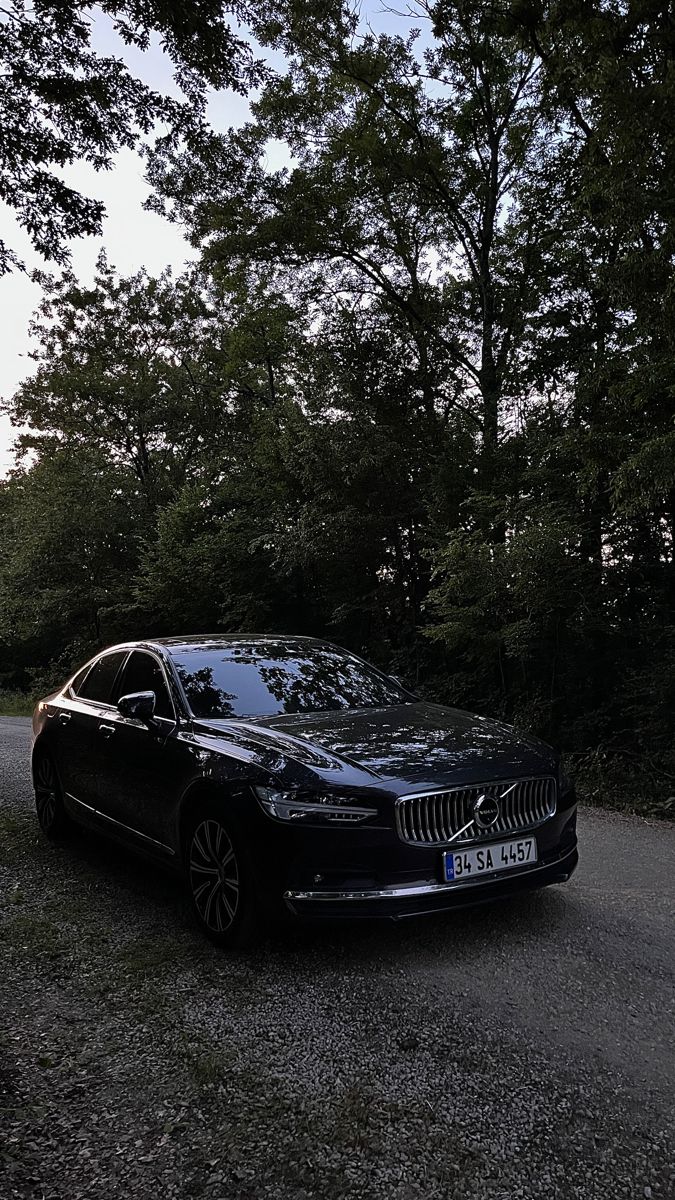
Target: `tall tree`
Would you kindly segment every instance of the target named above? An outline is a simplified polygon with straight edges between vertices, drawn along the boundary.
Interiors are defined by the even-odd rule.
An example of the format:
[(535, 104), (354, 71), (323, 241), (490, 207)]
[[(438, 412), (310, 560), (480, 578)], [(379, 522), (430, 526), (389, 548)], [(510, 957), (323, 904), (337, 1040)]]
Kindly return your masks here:
[[(288, 287), (298, 286), (315, 295), (322, 314), (343, 296), (359, 296), (364, 310), (376, 296), (401, 334), (416, 365), (416, 388), (410, 402), (429, 419), (445, 422), (449, 413), (469, 424), (480, 444), (479, 475), (485, 526), (500, 531), (492, 496), (498, 476), (498, 450), (507, 402), (522, 394), (517, 368), (526, 312), (536, 306), (541, 286), (541, 244), (555, 235), (555, 220), (543, 186), (531, 204), (531, 188), (549, 159), (536, 56), (507, 25), (498, 6), (466, 2), (418, 6), (431, 32), (423, 50), (415, 36), (376, 35), (359, 24), (359, 10), (349, 5), (313, 6), (274, 3), (257, 7), (253, 27), (262, 42), (285, 51), (289, 71), (268, 81), (253, 109), (256, 122), (226, 138), (211, 137), (199, 154), (156, 156), (152, 175), (169, 211), (185, 221), (210, 264), (274, 264)], [(268, 138), (282, 139), (292, 157), (291, 167), (269, 172), (264, 157)]]
[(14, 671), (25, 687), (31, 672), (52, 671), (53, 684), (104, 640), (113, 640), (116, 631), (124, 631), (124, 613), (133, 603), (132, 588), (142, 549), (143, 523), (133, 479), (98, 450), (60, 448), (0, 485), (0, 518), (2, 525), (2, 555), (0, 559), (0, 641), (8, 649), (3, 661), (3, 673)]
[(93, 284), (82, 287), (69, 272), (54, 280), (43, 276), (43, 302), (33, 326), (35, 371), (3, 406), (15, 424), (30, 429), (18, 437), (18, 447), (43, 459), (63, 445), (72, 450), (98, 450), (121, 469), (132, 473), (148, 511), (170, 495), (190, 471), (201, 438), (207, 437), (218, 421), (220, 402), (206, 357), (200, 353), (213, 334), (214, 312), (194, 274), (174, 281), (169, 271), (155, 280), (142, 271), (129, 278), (120, 278), (101, 255)]

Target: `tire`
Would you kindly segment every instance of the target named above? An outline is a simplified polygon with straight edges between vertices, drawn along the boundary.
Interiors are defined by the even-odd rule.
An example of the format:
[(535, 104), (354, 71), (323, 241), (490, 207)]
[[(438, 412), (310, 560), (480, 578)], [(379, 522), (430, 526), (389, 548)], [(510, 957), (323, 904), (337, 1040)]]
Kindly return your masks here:
[(199, 808), (187, 827), (184, 845), (185, 869), (193, 911), (203, 932), (214, 944), (227, 949), (241, 949), (253, 943), (259, 934), (260, 924), (253, 874), (243, 839), (231, 820), (215, 804)]
[(57, 840), (69, 832), (71, 823), (64, 806), (62, 794), (55, 766), (49, 754), (42, 752), (35, 756), (33, 767), (33, 778), (36, 813), (40, 828), (45, 835), (52, 840)]

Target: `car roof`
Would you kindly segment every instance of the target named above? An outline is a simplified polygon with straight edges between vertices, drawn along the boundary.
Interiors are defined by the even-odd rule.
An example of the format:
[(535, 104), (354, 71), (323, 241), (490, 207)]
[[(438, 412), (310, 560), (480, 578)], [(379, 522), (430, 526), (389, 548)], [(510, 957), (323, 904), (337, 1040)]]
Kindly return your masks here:
[(202, 634), (168, 637), (136, 642), (135, 646), (158, 647), (172, 654), (188, 653), (192, 651), (256, 646), (265, 647), (283, 646), (290, 647), (326, 646), (330, 644), (314, 637), (292, 634), (237, 634), (233, 635), (213, 634)]

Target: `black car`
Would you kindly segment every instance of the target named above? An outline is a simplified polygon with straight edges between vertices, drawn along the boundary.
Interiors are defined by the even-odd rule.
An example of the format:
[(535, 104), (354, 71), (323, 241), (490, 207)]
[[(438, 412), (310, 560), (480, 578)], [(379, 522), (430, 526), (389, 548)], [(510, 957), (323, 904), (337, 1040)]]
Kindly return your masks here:
[(108, 648), (85, 665), (61, 690), (38, 702), (33, 719), (32, 770), (39, 823), (46, 834), (57, 837), (73, 820), (108, 834), (175, 867), (187, 878), (196, 915), (206, 933), (220, 945), (239, 946), (252, 936), (260, 920), (288, 913), (299, 916), (404, 916), (478, 903), (569, 879), (578, 861), (575, 794), (554, 750), (495, 721), (423, 701), (355, 655), (318, 640), (286, 636), (201, 636), (129, 643)]

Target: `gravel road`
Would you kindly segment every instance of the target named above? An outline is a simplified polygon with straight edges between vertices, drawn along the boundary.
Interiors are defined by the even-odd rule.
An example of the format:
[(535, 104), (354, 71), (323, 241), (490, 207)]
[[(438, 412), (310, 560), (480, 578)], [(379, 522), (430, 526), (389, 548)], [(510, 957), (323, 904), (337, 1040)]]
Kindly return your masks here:
[(208, 945), (193, 926), (178, 884), (139, 861), (84, 834), (54, 849), (36, 831), (27, 769), (28, 721), (0, 719), (0, 1199), (147, 1198), (393, 1200), (675, 1197), (675, 1051), (674, 1047), (675, 827), (587, 810), (580, 817), (582, 864), (570, 884), (491, 908), (394, 924), (357, 924), (329, 929), (294, 928), (246, 955), (228, 956)]

